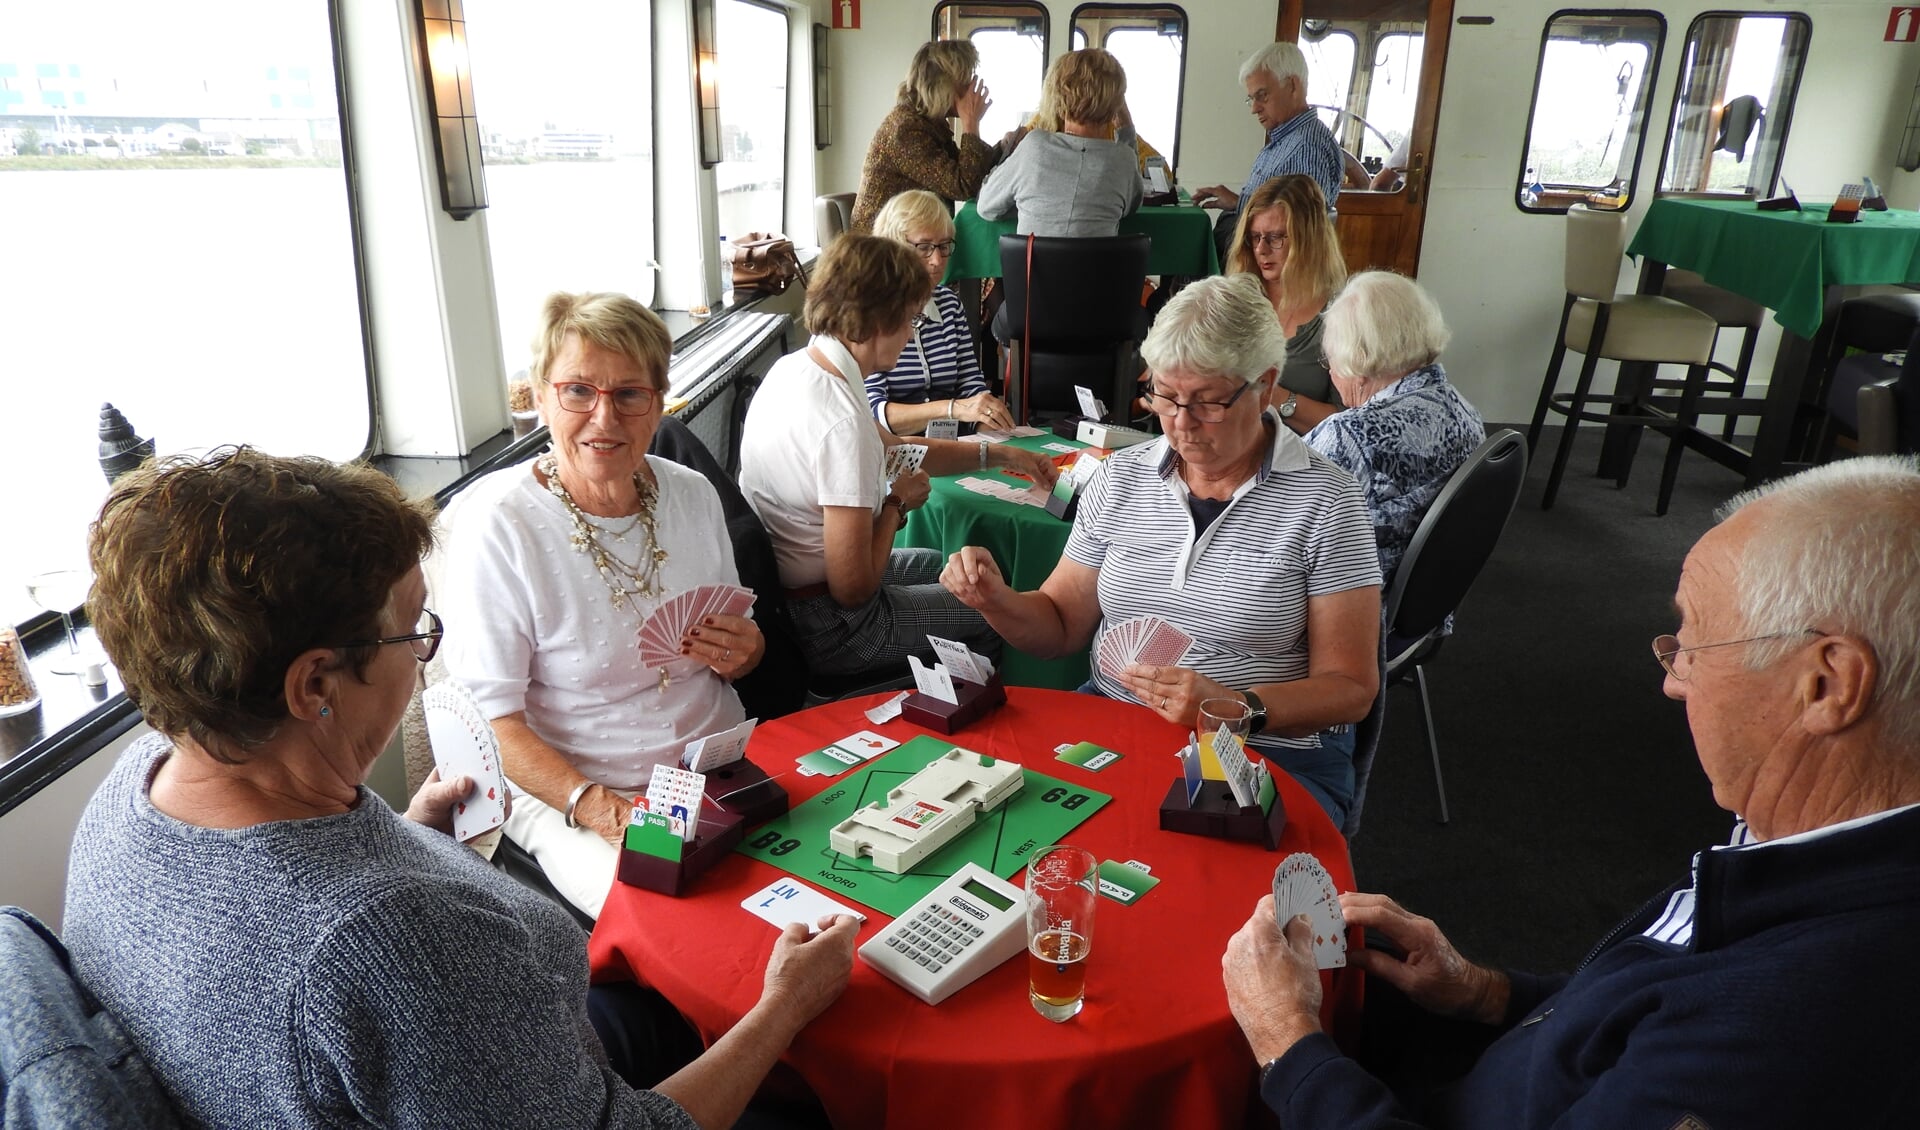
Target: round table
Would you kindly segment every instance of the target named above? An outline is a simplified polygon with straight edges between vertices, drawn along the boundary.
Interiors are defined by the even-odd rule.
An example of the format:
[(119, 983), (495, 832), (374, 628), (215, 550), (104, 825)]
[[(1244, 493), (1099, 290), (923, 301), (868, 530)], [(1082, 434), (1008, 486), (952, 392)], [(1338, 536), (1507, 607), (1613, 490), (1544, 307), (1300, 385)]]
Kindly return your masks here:
[[(908, 515), (906, 524), (896, 536), (896, 545), (905, 548), (930, 548), (948, 555), (971, 544), (991, 551), (1008, 582), (1017, 592), (1037, 589), (1049, 576), (1062, 555), (1072, 523), (1052, 516), (1042, 507), (1006, 501), (972, 492), (959, 484), (959, 479), (975, 477), (998, 481), (1020, 490), (1033, 484), (995, 468), (932, 478), (928, 501)], [(1086, 683), (1091, 670), (1086, 650), (1055, 659), (1043, 659), (1009, 648), (1003, 656), (999, 672), (1006, 685), (1072, 690)], [(1087, 445), (1050, 435), (1010, 438), (1006, 444), (1044, 452), (1047, 444), (1058, 444), (1078, 449)]]
[[(937, 1006), (925, 1005), (858, 959), (845, 995), (801, 1034), (784, 1059), (820, 1097), (836, 1128), (964, 1124), (984, 1126), (1239, 1126), (1258, 1101), (1256, 1063), (1226, 1004), (1219, 957), (1288, 853), (1308, 850), (1323, 862), (1340, 890), (1353, 889), (1346, 844), (1318, 804), (1286, 774), (1275, 775), (1289, 817), (1279, 849), (1159, 831), (1158, 807), (1177, 771), (1172, 755), (1188, 735), (1140, 706), (1063, 692), (1010, 687), (1008, 705), (951, 738), (956, 744), (1111, 794), (1116, 799), (1066, 837), (1104, 860), (1145, 862), (1161, 883), (1130, 907), (1103, 898), (1096, 915), (1085, 1010), (1060, 1025), (1041, 1018), (1028, 1002), (1025, 961), (1007, 961)], [(636, 979), (666, 995), (710, 1041), (728, 1028), (758, 999), (774, 928), (739, 907), (741, 900), (785, 874), (767, 864), (733, 853), (677, 899), (615, 882), (590, 943), (594, 981)], [(838, 779), (792, 774), (795, 757), (867, 727), (904, 742), (924, 731), (899, 719), (874, 728), (863, 715), (875, 696), (835, 703), (766, 723), (753, 734), (749, 757), (783, 782), (797, 803)], [(1357, 1027), (1362, 982), (1357, 970), (1323, 972), (1323, 1021), (1343, 1044)], [(1096, 774), (1054, 759), (1054, 747), (1085, 739), (1125, 755)], [(874, 911), (860, 930), (862, 944), (889, 922)]]

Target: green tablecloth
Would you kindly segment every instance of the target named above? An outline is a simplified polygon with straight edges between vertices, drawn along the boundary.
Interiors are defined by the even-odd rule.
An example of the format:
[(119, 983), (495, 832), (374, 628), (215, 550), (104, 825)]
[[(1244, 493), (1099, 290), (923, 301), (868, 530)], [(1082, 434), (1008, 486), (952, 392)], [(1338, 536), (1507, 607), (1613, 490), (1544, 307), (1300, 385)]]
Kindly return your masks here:
[[(1214, 217), (1202, 208), (1183, 206), (1145, 207), (1119, 222), (1119, 234), (1146, 234), (1151, 238), (1147, 274), (1204, 277), (1221, 273), (1212, 233)], [(967, 201), (956, 218), (956, 247), (944, 280), (949, 283), (959, 279), (998, 278), (1001, 274), (998, 240), (1001, 235), (1016, 234), (1015, 220), (989, 221), (980, 217), (973, 201)]]
[(1775, 320), (1788, 330), (1811, 340), (1820, 329), (1827, 286), (1920, 283), (1920, 213), (1904, 211), (1863, 212), (1857, 224), (1825, 223), (1828, 204), (1807, 203), (1803, 212), (1762, 212), (1751, 201), (1662, 198), (1653, 202), (1628, 248), (1628, 253), (1700, 273), (1708, 283), (1742, 295), (1775, 311)]
[[(956, 480), (971, 476), (1000, 480), (1021, 488), (1030, 484), (996, 469), (933, 478), (930, 497), (925, 504), (908, 515), (907, 525), (896, 536), (896, 546), (931, 548), (950, 554), (969, 544), (984, 547), (992, 553), (1008, 583), (1019, 592), (1035, 589), (1050, 575), (1066, 544), (1070, 523), (1054, 517), (1041, 508), (1008, 502), (973, 493), (958, 485)], [(1080, 687), (1090, 675), (1087, 652), (1049, 661), (1009, 649), (1002, 658), (1001, 673), (1006, 684), (1070, 690)], [(1050, 435), (1009, 439), (1012, 445), (1040, 451), (1049, 443), (1086, 446)]]

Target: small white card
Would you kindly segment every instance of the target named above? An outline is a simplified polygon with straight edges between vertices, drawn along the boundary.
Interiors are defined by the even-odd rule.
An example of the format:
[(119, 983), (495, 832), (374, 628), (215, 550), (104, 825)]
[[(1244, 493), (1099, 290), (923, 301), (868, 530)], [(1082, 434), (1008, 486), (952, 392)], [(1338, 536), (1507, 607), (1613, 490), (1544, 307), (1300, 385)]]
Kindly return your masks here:
[(899, 717), (902, 712), (902, 705), (909, 692), (902, 691), (868, 709), (865, 713), (871, 723), (879, 725)]
[(865, 914), (843, 904), (808, 886), (790, 878), (782, 878), (743, 900), (740, 906), (779, 928), (795, 922), (806, 925), (811, 933), (818, 933), (818, 920), (829, 915), (847, 915), (863, 923), (868, 919)]
[(925, 665), (915, 656), (909, 655), (909, 663), (919, 692), (933, 698), (952, 704), (957, 704), (957, 694), (950, 675), (944, 666), (937, 663), (930, 668)]
[(925, 430), (925, 436), (930, 439), (954, 440), (959, 438), (959, 430), (960, 420), (942, 417), (928, 421)]
[(695, 837), (704, 800), (705, 775), (670, 766), (655, 764), (645, 795), (649, 810), (683, 822), (682, 837), (690, 843)]
[(696, 773), (704, 773), (739, 760), (744, 756), (744, 750), (757, 723), (757, 719), (748, 719), (729, 730), (695, 739), (685, 746), (681, 760), (685, 768)]
[(990, 667), (984, 658), (976, 655), (970, 648), (959, 642), (928, 635), (927, 638), (952, 678), (982, 686), (989, 680)]
[(1078, 402), (1084, 416), (1094, 420), (1105, 420), (1106, 407), (1102, 401), (1095, 397), (1091, 390), (1083, 386), (1075, 386), (1075, 391)]

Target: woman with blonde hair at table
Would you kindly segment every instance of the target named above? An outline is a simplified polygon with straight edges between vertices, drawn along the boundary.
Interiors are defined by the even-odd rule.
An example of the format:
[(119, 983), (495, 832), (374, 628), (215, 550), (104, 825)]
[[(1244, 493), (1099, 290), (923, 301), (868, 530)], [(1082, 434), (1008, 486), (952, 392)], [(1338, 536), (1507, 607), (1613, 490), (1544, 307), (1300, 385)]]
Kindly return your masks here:
[(1192, 638), (1180, 665), (1131, 664), (1113, 671), (1096, 662), (1088, 690), (1145, 705), (1172, 723), (1192, 727), (1203, 700), (1243, 699), (1254, 714), (1250, 746), (1295, 776), (1340, 826), (1354, 795), (1354, 724), (1366, 716), (1378, 690), (1380, 572), (1365, 504), (1354, 479), (1292, 434), (1273, 410), (1275, 379), (1287, 353), (1283, 333), (1255, 278), (1241, 275), (1200, 279), (1170, 300), (1141, 347), (1150, 372), (1148, 401), (1164, 427), (1162, 437), (1111, 454), (1083, 492), (1063, 557), (1038, 591), (1012, 591), (990, 554), (972, 545), (952, 555), (940, 579), (962, 602), (979, 610), (1011, 646), (1044, 658), (1099, 647), (1114, 625), (1139, 616), (1158, 616)]
[(919, 313), (911, 338), (890, 370), (870, 374), (865, 378), (866, 397), (876, 419), (898, 436), (926, 433), (931, 420), (956, 420), (992, 429), (1011, 428), (1014, 419), (1005, 403), (991, 393), (976, 352), (972, 322), (958, 295), (941, 281), (954, 250), (955, 228), (951, 208), (932, 193), (915, 188), (892, 198), (876, 219), (874, 235), (906, 243), (918, 255), (935, 289)]
[(931, 659), (930, 633), (998, 654), (999, 639), (980, 617), (936, 583), (941, 561), (935, 550), (894, 548), (895, 535), (930, 492), (929, 477), (1000, 465), (1049, 486), (1056, 474), (1046, 455), (1001, 444), (932, 439), (915, 441), (925, 449), (919, 469), (884, 475), (889, 451), (904, 443), (875, 420), (865, 402), (865, 377), (894, 368), (933, 286), (916, 252), (896, 240), (849, 234), (835, 241), (820, 257), (808, 289), (804, 317), (813, 335), (806, 347), (775, 362), (751, 401), (742, 429), (739, 486), (769, 532), (800, 645), (813, 673), (837, 676), (901, 674), (910, 655)]
[[(145, 466), (116, 482), (89, 536), (92, 623), (152, 732), (129, 745), (89, 803), (73, 839), (63, 926), (76, 977), (119, 1021), (187, 1125), (239, 1127), (684, 1127), (731, 1125), (795, 1035), (840, 995), (850, 972), (856, 924), (844, 917), (809, 941), (805, 926), (791, 925), (773, 942), (758, 1002), (707, 1051), (685, 1030), (686, 1066), (610, 1062), (594, 1029), (609, 1022), (606, 991), (589, 988), (586, 938), (562, 906), (505, 876), (451, 836), (450, 812), (477, 784), (430, 776), (402, 817), (366, 786), (442, 636), (420, 564), (433, 539), (431, 512), (374, 469), (237, 448)], [(650, 1091), (632, 1089), (615, 1067), (661, 1079)]]
[(995, 221), (1017, 216), (1017, 233), (1053, 237), (1109, 237), (1117, 234), (1119, 221), (1139, 208), (1142, 192), (1132, 124), (1124, 119), (1126, 75), (1119, 61), (1106, 50), (1091, 48), (1065, 54), (1050, 67), (1045, 83), (1048, 112), (1059, 116), (1058, 130), (1031, 128), (981, 186), (976, 208), (982, 218)]
[[(879, 125), (869, 143), (848, 232), (869, 234), (881, 209), (897, 194), (914, 188), (929, 190), (949, 204), (976, 196), (985, 177), (1002, 157), (1002, 149), (981, 140), (980, 122), (991, 104), (986, 87), (976, 76), (980, 55), (971, 40), (931, 40), (916, 51), (905, 79), (898, 88), (896, 104)], [(958, 142), (948, 120), (958, 118)]]
[(1288, 359), (1279, 376), (1279, 385), (1288, 391), (1278, 407), (1282, 420), (1300, 435), (1345, 406), (1328, 376), (1322, 344), (1324, 310), (1346, 280), (1346, 269), (1337, 234), (1320, 187), (1310, 176), (1289, 174), (1267, 180), (1243, 202), (1228, 254), (1227, 273), (1255, 275), (1287, 339)]

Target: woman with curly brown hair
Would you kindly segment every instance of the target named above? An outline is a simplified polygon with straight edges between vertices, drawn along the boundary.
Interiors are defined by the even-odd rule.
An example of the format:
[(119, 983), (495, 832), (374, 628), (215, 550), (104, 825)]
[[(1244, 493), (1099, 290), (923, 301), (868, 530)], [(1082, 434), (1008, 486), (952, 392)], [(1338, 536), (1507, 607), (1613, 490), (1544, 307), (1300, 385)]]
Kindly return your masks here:
[[(849, 233), (869, 234), (880, 211), (893, 196), (911, 189), (927, 189), (950, 205), (975, 196), (987, 174), (1001, 158), (1002, 150), (980, 138), (980, 123), (991, 103), (986, 88), (975, 75), (979, 60), (977, 48), (968, 40), (935, 40), (922, 45), (915, 54), (907, 76), (899, 86), (896, 105), (878, 127), (867, 149)], [(950, 118), (960, 123), (957, 143)]]

